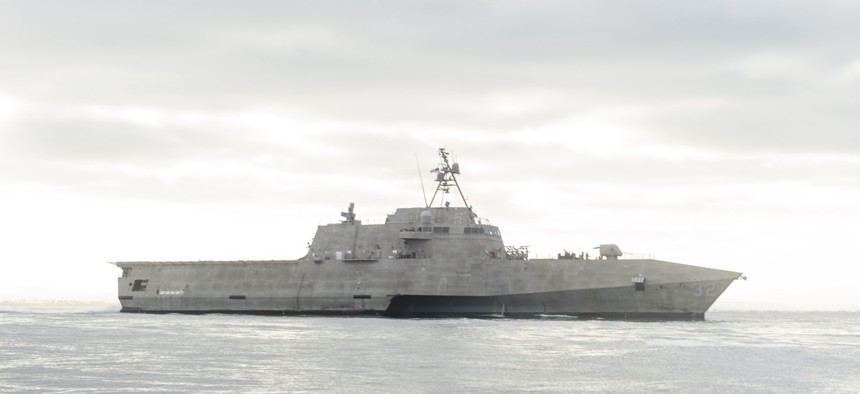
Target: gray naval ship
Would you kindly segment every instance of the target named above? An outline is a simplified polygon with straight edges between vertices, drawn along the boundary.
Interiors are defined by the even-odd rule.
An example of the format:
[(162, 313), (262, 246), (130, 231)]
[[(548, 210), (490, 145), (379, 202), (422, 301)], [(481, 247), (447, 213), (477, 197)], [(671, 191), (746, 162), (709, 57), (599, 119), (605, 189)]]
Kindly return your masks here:
[[(361, 224), (351, 202), (340, 223), (319, 226), (306, 255), (296, 260), (270, 261), (228, 261), (114, 262), (123, 271), (118, 279), (118, 296), (124, 312), (173, 313), (332, 314), (369, 314), (397, 317), (448, 316), (506, 316), (535, 317), (564, 314), (580, 318), (702, 320), (707, 310), (735, 279), (742, 278), (742, 273), (649, 259), (627, 259), (616, 244), (598, 245), (592, 255), (563, 253), (556, 258), (530, 259), (527, 247), (505, 246), (499, 229), (478, 218), (466, 201), (458, 182), (459, 164), (450, 162), (448, 151), (439, 148), (440, 166), (435, 170), (437, 187), (430, 202), (419, 208), (401, 208), (386, 217), (384, 224)], [(443, 195), (457, 189), (465, 207), (441, 204)], [(438, 196), (441, 206), (433, 207)]]

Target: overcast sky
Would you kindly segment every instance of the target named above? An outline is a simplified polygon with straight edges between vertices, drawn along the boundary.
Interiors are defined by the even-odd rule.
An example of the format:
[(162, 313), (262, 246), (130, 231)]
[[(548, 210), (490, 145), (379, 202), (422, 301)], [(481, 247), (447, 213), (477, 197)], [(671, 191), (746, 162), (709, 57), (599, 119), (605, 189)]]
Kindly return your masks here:
[(582, 251), (601, 243), (616, 243), (626, 252), (651, 254), (660, 259), (744, 272), (750, 280), (733, 284), (714, 308), (860, 309), (858, 245), (860, 221), (860, 3), (852, 1), (787, 2), (783, 1), (495, 1), (133, 2), (111, 1), (56, 2), (4, 1), (0, 11), (0, 299), (115, 299), (118, 269), (105, 262), (123, 260), (280, 259), (303, 256), (317, 225), (335, 221), (351, 201), (364, 222), (380, 222), (397, 207), (423, 206), (418, 166), (429, 193), (437, 147), (446, 146), (461, 164), (463, 190), (479, 215), (499, 226), (507, 245), (531, 245), (532, 255), (551, 256), (563, 249)]

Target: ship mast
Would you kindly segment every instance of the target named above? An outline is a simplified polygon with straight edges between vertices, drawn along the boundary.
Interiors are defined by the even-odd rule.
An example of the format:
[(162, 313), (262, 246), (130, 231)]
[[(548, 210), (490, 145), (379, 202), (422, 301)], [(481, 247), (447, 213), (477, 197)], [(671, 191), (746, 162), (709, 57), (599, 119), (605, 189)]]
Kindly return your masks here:
[(439, 148), (440, 164), (441, 166), (431, 171), (436, 173), (436, 181), (438, 184), (431, 200), (427, 207), (431, 207), (439, 192), (449, 193), (451, 187), (456, 188), (460, 195), (465, 206), (471, 211), (471, 207), (469, 206), (456, 178), (455, 174), (459, 174), (459, 163), (450, 163), (448, 158), (449, 154), (444, 148)]

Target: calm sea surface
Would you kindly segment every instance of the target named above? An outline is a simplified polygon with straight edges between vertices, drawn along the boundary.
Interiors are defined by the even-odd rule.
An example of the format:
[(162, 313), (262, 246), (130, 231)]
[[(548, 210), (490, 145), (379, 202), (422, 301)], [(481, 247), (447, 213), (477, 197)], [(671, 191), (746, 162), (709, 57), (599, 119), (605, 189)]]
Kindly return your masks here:
[(0, 392), (508, 392), (860, 392), (860, 313), (812, 312), (709, 312), (705, 322), (665, 322), (581, 321), (567, 317), (547, 317), (540, 319), (413, 319), (305, 317), (271, 317), (228, 315), (176, 315), (120, 314), (113, 307), (100, 310), (36, 310), (24, 308), (0, 308)]

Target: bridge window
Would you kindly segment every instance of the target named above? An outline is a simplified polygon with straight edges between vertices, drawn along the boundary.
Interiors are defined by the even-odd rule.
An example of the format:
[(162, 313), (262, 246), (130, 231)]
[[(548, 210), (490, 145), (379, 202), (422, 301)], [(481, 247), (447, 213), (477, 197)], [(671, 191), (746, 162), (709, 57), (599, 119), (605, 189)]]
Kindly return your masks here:
[(449, 227), (433, 227), (432, 229), (434, 233), (449, 233)]
[(501, 236), (499, 229), (495, 226), (486, 226), (482, 227), (464, 227), (464, 234), (485, 234), (493, 236)]

